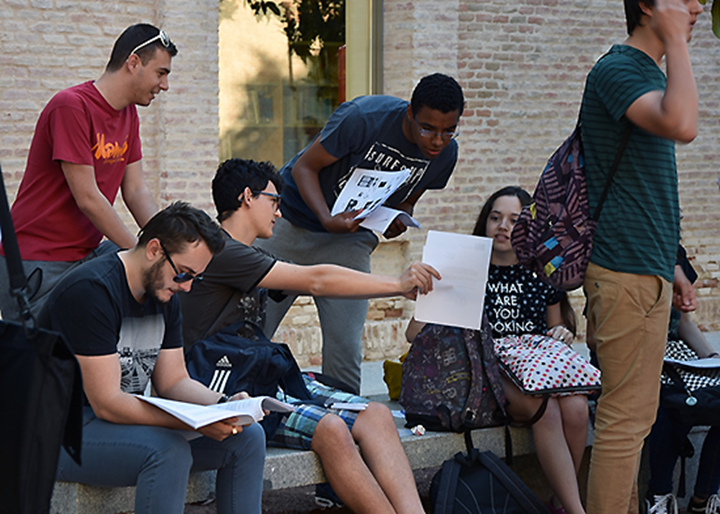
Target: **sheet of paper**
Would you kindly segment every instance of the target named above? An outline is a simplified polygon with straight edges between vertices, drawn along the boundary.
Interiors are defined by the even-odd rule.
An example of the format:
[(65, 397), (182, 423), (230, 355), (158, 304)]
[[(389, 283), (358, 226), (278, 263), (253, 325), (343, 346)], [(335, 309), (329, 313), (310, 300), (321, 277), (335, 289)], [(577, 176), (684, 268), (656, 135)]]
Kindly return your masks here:
[(409, 170), (405, 169), (395, 172), (387, 172), (356, 168), (336, 200), (331, 211), (332, 216), (343, 212), (363, 209), (363, 212), (357, 217), (361, 218), (366, 217), (379, 207), (403, 184), (410, 174)]
[(330, 405), (330, 408), (336, 410), (343, 410), (354, 411), (359, 412), (365, 410), (367, 407), (367, 403), (349, 403), (337, 402)]
[(379, 206), (373, 213), (366, 217), (360, 226), (377, 232), (383, 234), (395, 219), (398, 219), (404, 223), (406, 227), (411, 227), (420, 228), (420, 223), (415, 220), (412, 216), (403, 211), (383, 206)]
[(720, 358), (707, 358), (688, 361), (684, 361), (666, 358), (664, 361), (673, 364), (679, 365), (684, 367), (702, 369), (715, 369), (720, 368)]
[(434, 290), (425, 295), (419, 295), (416, 302), (415, 317), (418, 321), (428, 322), (464, 328), (479, 329), (481, 324), (492, 244), (491, 238), (434, 231), (429, 231), (423, 253), (423, 262), (435, 267), (440, 273), (442, 280), (434, 282)]

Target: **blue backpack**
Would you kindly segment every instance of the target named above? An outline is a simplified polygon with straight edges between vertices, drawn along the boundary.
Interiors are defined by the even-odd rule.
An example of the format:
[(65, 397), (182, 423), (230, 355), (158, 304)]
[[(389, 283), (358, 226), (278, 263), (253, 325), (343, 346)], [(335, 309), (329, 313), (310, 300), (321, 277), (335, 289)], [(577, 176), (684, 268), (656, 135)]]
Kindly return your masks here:
[[(225, 328), (208, 337), (193, 344), (187, 352), (185, 357), (188, 371), (191, 377), (217, 392), (231, 395), (244, 390), (252, 396), (266, 396), (275, 397), (279, 386), (290, 396), (312, 404), (312, 397), (305, 385), (302, 375), (295, 359), (287, 345), (270, 341), (258, 326), (246, 321), (241, 321)], [(274, 434), (279, 424), (281, 414), (271, 412), (261, 423), (269, 440)], [(253, 334), (250, 338), (240, 336), (238, 332), (245, 334), (249, 332)]]

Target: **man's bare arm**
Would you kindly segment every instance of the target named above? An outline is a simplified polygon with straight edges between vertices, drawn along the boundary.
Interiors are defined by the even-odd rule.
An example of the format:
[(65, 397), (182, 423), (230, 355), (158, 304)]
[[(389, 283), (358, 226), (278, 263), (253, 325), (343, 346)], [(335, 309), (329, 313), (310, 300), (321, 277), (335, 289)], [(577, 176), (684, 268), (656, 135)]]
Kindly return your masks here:
[(136, 237), (128, 230), (111, 204), (98, 188), (93, 167), (88, 165), (80, 165), (62, 161), (61, 166), (67, 182), (78, 207), (101, 233), (121, 248), (133, 248), (137, 242)]
[[(78, 356), (83, 378), (83, 387), (93, 410), (100, 419), (118, 424), (149, 425), (181, 430), (191, 430), (191, 428), (173, 416), (121, 390), (120, 385), (121, 371), (118, 353), (104, 356)], [(181, 348), (174, 350), (161, 350), (156, 366), (160, 365), (160, 373), (153, 372), (153, 381), (160, 385), (156, 388), (162, 397), (201, 404), (215, 404), (220, 395), (210, 390), (187, 376)], [(197, 432), (220, 441), (242, 430), (231, 425), (236, 418), (231, 418), (198, 428)]]
[(144, 227), (148, 220), (159, 211), (154, 198), (144, 178), (141, 161), (137, 161), (128, 165), (125, 171), (121, 185), (121, 190), (124, 202), (140, 228)]
[(301, 266), (278, 261), (259, 283), (259, 287), (297, 293), (339, 298), (368, 298), (401, 295), (414, 297), (416, 292), (424, 294), (433, 289), (433, 279), (440, 279), (439, 273), (431, 266), (421, 263), (413, 263), (400, 277), (364, 273), (336, 265), (325, 265)]
[(359, 211), (349, 211), (332, 216), (322, 193), (319, 181), (319, 174), (321, 170), (339, 160), (324, 149), (318, 137), (298, 160), (292, 170), (292, 175), (305, 202), (310, 208), (327, 231), (333, 233), (349, 233), (357, 230), (362, 220), (353, 220)]
[(667, 69), (667, 82), (665, 91), (653, 91), (645, 94), (635, 101), (626, 112), (627, 117), (636, 125), (656, 135), (685, 143), (691, 142), (697, 136), (698, 106), (698, 96), (687, 45), (691, 27), (691, 16), (686, 5), (680, 0), (657, 0), (654, 7), (645, 13), (650, 16), (651, 28), (664, 44)]

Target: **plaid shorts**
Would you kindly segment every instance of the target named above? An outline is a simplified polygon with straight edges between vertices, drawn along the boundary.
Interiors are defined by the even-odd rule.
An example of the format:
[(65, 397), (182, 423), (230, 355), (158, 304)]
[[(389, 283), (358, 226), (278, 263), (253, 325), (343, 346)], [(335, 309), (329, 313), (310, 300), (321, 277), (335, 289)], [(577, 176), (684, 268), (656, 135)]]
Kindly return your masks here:
[[(295, 411), (284, 417), (272, 440), (269, 441), (268, 445), (296, 449), (311, 450), (311, 440), (318, 422), (328, 413), (336, 414), (344, 421), (350, 431), (359, 412), (346, 410), (336, 410), (316, 405), (297, 405)], [(325, 406), (336, 402), (349, 403), (368, 403), (368, 399), (328, 387), (303, 375), (306, 385), (314, 400), (320, 400)], [(278, 392), (277, 399), (290, 403), (298, 400), (282, 392)]]

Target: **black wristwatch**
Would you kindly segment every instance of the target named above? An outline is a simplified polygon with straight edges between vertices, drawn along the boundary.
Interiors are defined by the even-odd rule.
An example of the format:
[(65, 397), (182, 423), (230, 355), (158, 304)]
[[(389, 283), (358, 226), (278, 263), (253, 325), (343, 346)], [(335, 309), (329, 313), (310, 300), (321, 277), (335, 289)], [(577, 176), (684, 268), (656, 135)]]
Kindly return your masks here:
[(229, 401), (230, 399), (229, 395), (223, 394), (218, 400), (216, 403), (219, 404), (225, 403)]

